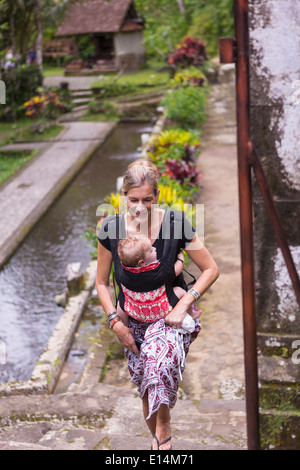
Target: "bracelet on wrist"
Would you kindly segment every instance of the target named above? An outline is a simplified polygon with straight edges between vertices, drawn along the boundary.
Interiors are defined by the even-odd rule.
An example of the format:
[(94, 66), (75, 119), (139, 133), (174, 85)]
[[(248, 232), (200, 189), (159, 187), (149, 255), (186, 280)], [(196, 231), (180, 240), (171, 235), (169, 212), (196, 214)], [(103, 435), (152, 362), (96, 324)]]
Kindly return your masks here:
[(184, 264), (184, 260), (181, 259), (177, 257), (177, 260), (180, 261)]
[(112, 310), (106, 313), (107, 317), (108, 317), (113, 314), (117, 313), (118, 312), (114, 309), (115, 310)]
[(114, 325), (118, 322), (119, 322), (119, 321), (123, 323), (120, 317), (118, 315), (116, 316), (111, 320), (109, 324), (111, 330), (112, 328), (113, 330)]
[(111, 314), (107, 316), (107, 318), (108, 322), (109, 322), (118, 315), (117, 312), (112, 312)]
[(199, 300), (201, 296), (195, 289), (192, 288), (187, 291), (187, 292), (191, 294), (195, 299), (197, 301)]

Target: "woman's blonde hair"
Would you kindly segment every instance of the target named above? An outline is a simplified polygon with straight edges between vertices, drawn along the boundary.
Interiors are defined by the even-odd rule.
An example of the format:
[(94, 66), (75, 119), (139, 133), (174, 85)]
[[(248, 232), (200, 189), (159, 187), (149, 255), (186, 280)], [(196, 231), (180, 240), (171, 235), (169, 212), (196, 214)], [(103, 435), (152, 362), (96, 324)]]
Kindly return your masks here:
[(139, 261), (144, 260), (146, 250), (151, 246), (151, 242), (148, 238), (144, 236), (134, 237), (122, 239), (119, 241), (118, 248), (118, 253), (121, 263), (125, 266), (134, 267), (138, 266)]
[(148, 184), (152, 186), (155, 197), (158, 193), (158, 174), (155, 165), (148, 161), (144, 160), (139, 160), (132, 163), (128, 166), (127, 170), (124, 175), (123, 184), (123, 193), (126, 195), (130, 189), (135, 188)]

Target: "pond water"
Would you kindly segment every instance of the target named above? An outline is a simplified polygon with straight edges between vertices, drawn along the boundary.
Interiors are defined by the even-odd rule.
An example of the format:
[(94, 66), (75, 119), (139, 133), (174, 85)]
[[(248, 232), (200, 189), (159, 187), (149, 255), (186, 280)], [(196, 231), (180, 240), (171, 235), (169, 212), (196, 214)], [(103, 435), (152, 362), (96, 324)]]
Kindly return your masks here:
[(95, 226), (97, 221), (96, 210), (98, 206), (109, 193), (116, 190), (116, 180), (123, 172), (129, 163), (140, 157), (138, 150), (141, 144), (141, 133), (150, 133), (152, 129), (147, 125), (123, 124), (117, 127), (102, 146), (93, 155), (78, 175), (33, 229), (15, 254), (0, 272), (0, 342), (6, 353), (5, 364), (0, 364), (0, 383), (28, 380), (53, 331), (63, 310), (55, 304), (55, 295), (62, 293), (66, 287), (65, 274), (67, 264), (80, 261), (85, 269), (90, 259), (90, 248), (82, 235), (88, 229)]

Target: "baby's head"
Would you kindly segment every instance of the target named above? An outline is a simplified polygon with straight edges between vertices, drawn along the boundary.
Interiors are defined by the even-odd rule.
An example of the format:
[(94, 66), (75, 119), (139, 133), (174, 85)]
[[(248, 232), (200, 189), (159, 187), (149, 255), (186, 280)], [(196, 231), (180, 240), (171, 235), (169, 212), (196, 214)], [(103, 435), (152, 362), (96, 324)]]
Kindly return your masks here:
[(132, 238), (126, 238), (119, 241), (118, 248), (118, 254), (121, 262), (124, 266), (135, 267), (141, 267), (149, 264), (153, 262), (157, 259), (156, 249), (152, 245), (150, 241), (147, 237), (136, 237)]

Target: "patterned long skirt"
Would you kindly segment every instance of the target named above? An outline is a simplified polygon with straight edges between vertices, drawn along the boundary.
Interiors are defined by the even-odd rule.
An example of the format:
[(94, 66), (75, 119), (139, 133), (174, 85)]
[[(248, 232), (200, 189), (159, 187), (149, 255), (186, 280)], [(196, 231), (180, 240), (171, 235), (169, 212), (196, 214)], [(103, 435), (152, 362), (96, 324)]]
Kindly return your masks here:
[(158, 410), (161, 404), (165, 404), (171, 409), (174, 407), (177, 400), (177, 393), (179, 384), (185, 365), (185, 358), (188, 352), (190, 344), (195, 340), (201, 329), (200, 320), (196, 320), (196, 327), (193, 333), (187, 333), (185, 334), (177, 333), (175, 329), (165, 324), (165, 320), (161, 319), (154, 323), (145, 323), (129, 318), (129, 326), (133, 331), (136, 340), (142, 342), (139, 356), (125, 349), (125, 353), (132, 382), (137, 386), (140, 397), (143, 398), (148, 389), (148, 404), (149, 414), (146, 419), (150, 418), (152, 414)]

